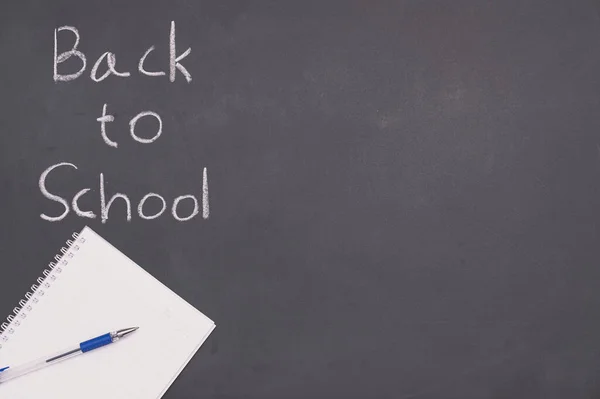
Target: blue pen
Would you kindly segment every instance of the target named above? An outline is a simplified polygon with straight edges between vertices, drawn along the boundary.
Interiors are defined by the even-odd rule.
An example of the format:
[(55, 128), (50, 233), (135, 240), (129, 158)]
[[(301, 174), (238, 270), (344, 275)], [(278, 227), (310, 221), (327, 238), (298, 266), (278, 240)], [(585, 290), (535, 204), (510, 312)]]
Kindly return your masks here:
[(108, 333), (81, 343), (76, 347), (70, 348), (49, 356), (15, 367), (8, 367), (0, 368), (0, 384), (10, 380), (59, 362), (99, 348), (108, 345), (117, 341), (136, 331), (139, 327), (123, 329), (114, 332)]

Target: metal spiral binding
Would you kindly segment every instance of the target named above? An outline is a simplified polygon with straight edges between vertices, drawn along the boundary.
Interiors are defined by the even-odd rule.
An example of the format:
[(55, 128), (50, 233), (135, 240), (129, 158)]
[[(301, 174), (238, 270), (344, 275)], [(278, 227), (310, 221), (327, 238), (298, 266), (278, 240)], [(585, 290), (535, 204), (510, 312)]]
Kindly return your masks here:
[(36, 280), (38, 284), (33, 284), (30, 291), (26, 293), (24, 298), (20, 300), (18, 304), (13, 311), (0, 326), (0, 350), (4, 342), (8, 341), (10, 337), (20, 325), (22, 320), (26, 318), (28, 314), (39, 301), (41, 297), (45, 295), (47, 289), (51, 288), (52, 284), (60, 273), (62, 273), (64, 267), (68, 265), (69, 261), (80, 248), (78, 244), (85, 242), (85, 238), (79, 237), (79, 233), (72, 233), (72, 239), (66, 240), (66, 246), (60, 249), (60, 253), (54, 257), (54, 262), (50, 262), (47, 269), (43, 271), (41, 276)]

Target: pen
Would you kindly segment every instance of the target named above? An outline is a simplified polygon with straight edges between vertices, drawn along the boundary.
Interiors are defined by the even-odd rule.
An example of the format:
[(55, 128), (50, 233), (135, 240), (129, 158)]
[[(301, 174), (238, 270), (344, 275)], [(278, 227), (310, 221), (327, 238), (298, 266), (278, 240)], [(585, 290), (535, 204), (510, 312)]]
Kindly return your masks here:
[(5, 382), (56, 363), (99, 348), (113, 343), (127, 336), (137, 330), (139, 327), (133, 327), (111, 332), (80, 343), (77, 347), (73, 347), (52, 355), (15, 367), (8, 367), (0, 368), (0, 384)]

